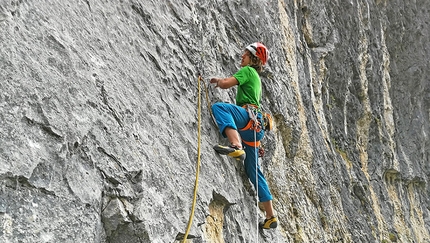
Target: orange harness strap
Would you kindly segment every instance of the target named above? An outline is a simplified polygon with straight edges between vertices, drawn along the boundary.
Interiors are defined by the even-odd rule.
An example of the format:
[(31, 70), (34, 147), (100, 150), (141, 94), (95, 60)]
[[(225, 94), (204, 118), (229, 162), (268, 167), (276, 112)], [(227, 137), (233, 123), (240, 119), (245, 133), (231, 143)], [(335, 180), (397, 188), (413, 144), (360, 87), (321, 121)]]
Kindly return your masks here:
[[(255, 130), (256, 132), (260, 132), (261, 130), (261, 126), (258, 125), (260, 125), (258, 121), (258, 124), (254, 124), (257, 123), (253, 120), (257, 118), (256, 117), (252, 118), (250, 113), (250, 116), (251, 119), (250, 119), (246, 126), (241, 129), (240, 130), (240, 131), (251, 130)], [(258, 109), (258, 106), (252, 104), (249, 104), (242, 106), (244, 108), (248, 110), (248, 112), (249, 113), (251, 112), (248, 109), (248, 106), (250, 106), (256, 109)]]
[(241, 130), (239, 131), (251, 130), (255, 130), (256, 132), (260, 132), (261, 130), (261, 126), (257, 125), (255, 125), (255, 122), (251, 119), (244, 128), (238, 130)]
[(246, 141), (242, 139), (242, 142), (247, 145), (253, 147), (260, 147), (261, 143), (260, 141), (252, 142)]
[(253, 122), (254, 124), (253, 120), (250, 119), (246, 126), (239, 130), (242, 131), (253, 129)]

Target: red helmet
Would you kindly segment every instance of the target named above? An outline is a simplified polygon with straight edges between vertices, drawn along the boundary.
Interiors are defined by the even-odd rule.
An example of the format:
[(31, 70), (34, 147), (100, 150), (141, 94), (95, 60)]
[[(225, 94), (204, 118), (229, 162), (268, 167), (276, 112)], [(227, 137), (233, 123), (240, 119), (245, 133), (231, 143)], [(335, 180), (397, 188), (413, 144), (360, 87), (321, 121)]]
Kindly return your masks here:
[(252, 44), (251, 44), (246, 47), (246, 50), (249, 50), (253, 55), (258, 57), (262, 62), (263, 65), (265, 65), (268, 59), (269, 55), (269, 53), (267, 49), (262, 43), (257, 42)]

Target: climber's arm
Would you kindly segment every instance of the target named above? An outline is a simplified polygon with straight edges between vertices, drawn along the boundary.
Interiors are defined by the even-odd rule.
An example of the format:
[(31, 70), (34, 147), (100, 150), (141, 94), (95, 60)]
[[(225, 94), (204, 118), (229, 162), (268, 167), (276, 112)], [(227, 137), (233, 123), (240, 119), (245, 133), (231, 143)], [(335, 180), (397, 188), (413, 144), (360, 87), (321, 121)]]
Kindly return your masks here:
[(214, 83), (217, 85), (214, 87), (218, 87), (222, 89), (227, 89), (234, 86), (239, 84), (239, 83), (236, 78), (232, 76), (233, 77), (223, 78), (212, 78), (210, 81), (210, 83)]

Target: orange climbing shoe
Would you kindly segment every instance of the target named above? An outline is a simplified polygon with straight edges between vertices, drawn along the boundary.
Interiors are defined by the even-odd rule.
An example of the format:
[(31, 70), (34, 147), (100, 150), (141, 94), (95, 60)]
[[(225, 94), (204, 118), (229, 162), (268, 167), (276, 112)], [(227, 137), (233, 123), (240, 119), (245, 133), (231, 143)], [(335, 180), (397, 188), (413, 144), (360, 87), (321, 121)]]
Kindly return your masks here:
[(269, 219), (266, 219), (262, 222), (259, 223), (260, 228), (263, 229), (272, 229), (276, 228), (278, 224), (277, 219), (277, 217), (273, 216)]
[(244, 161), (246, 154), (244, 150), (235, 146), (228, 146), (216, 145), (213, 147), (216, 152), (223, 155), (227, 155), (234, 158), (239, 161)]

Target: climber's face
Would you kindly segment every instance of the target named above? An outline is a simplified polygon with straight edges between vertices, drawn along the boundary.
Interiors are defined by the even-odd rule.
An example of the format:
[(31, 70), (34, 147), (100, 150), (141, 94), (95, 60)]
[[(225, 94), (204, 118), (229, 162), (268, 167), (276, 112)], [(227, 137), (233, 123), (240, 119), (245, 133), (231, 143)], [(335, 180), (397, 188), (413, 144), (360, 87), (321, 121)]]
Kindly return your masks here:
[(249, 65), (251, 61), (250, 57), (251, 53), (247, 50), (246, 49), (242, 56), (241, 64), (241, 68), (242, 67)]

